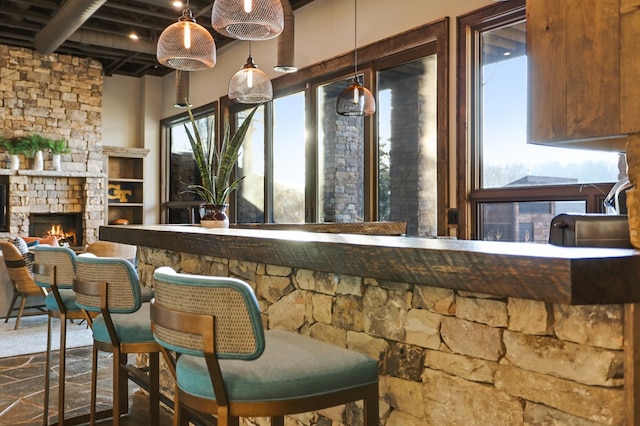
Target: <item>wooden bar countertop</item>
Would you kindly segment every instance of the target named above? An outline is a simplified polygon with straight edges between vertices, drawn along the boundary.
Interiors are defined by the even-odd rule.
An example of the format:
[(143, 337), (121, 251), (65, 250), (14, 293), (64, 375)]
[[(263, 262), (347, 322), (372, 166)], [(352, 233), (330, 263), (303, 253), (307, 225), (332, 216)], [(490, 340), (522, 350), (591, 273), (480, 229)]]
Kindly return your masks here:
[(544, 244), (495, 242), (349, 234), (342, 234), (270, 229), (208, 229), (193, 225), (110, 225), (100, 227), (100, 239), (104, 240), (172, 251), (269, 264), (400, 282), (423, 284), (429, 286), (565, 304), (640, 303), (640, 250), (631, 249), (562, 247)]

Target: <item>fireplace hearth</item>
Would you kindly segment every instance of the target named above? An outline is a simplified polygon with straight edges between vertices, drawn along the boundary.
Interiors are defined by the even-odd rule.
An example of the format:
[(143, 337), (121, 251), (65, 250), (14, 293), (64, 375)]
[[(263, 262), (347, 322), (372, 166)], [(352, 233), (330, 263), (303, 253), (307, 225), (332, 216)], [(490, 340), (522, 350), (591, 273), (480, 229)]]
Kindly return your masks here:
[(81, 213), (33, 213), (29, 215), (29, 236), (42, 237), (55, 236), (61, 244), (67, 244), (71, 247), (77, 247), (82, 246), (83, 242), (82, 217)]

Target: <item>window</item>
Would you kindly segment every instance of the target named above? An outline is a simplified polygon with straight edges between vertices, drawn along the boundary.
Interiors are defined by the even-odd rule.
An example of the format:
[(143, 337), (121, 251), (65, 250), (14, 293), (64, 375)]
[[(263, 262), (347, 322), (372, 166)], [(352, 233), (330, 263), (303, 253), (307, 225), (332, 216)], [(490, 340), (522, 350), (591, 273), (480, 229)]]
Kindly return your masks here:
[[(265, 107), (263, 104), (253, 116), (252, 124), (247, 131), (244, 142), (241, 149), (237, 167), (237, 176), (245, 176), (236, 193), (237, 200), (236, 205), (236, 221), (242, 223), (265, 223), (265, 217), (265, 193), (264, 189), (265, 179)], [(242, 109), (236, 113), (235, 119), (238, 127), (242, 124), (251, 109)]]
[[(199, 223), (200, 215), (198, 206), (202, 202), (197, 195), (186, 190), (188, 185), (200, 183), (200, 178), (184, 124), (189, 122), (188, 113), (184, 113), (161, 121), (163, 142), (161, 152), (162, 160), (166, 171), (164, 175), (161, 204), (162, 208), (161, 215), (164, 223), (178, 224), (183, 223)], [(216, 143), (216, 115), (217, 103), (213, 103), (192, 111), (200, 134), (207, 143)]]
[(352, 77), (320, 85), (317, 90), (317, 132), (318, 154), (318, 199), (319, 222), (362, 222), (364, 218), (364, 150), (365, 142), (363, 117), (341, 116), (336, 113), (336, 101), (338, 96), (349, 83)]
[(276, 98), (273, 103), (273, 223), (305, 223), (305, 180), (306, 172), (305, 149), (305, 92), (297, 92), (292, 94)]
[[(459, 115), (459, 151), (462, 155), (459, 164), (459, 175), (467, 176), (459, 190), (461, 206), (468, 206), (469, 219), (461, 225), (461, 236), (475, 239), (532, 242), (547, 242), (551, 219), (557, 214), (569, 212), (581, 213), (601, 211), (603, 198), (613, 183), (619, 179), (620, 154), (527, 144), (527, 78), (526, 27), (524, 1), (513, 1), (482, 9), (459, 19), (459, 69), (472, 71), (459, 77), (459, 105), (469, 105)], [(469, 123), (469, 128), (464, 127), (464, 123)]]
[[(347, 86), (352, 77), (354, 54), (350, 53), (272, 80), (275, 97), (255, 115), (241, 151), (236, 173), (244, 178), (238, 190), (230, 199), (230, 222), (247, 223), (356, 222), (381, 220), (407, 222), (408, 233), (412, 235), (447, 235), (446, 210), (449, 203), (448, 177), (448, 77), (449, 33), (448, 20), (444, 19), (360, 49), (358, 69), (365, 84), (377, 97), (378, 113), (370, 117), (343, 117), (335, 112), (337, 95)], [(197, 221), (197, 201), (185, 194), (175, 197), (177, 173), (166, 172), (167, 187), (164, 204), (167, 212), (163, 219), (178, 223)], [(221, 98), (221, 116), (230, 117), (232, 131), (245, 119), (252, 106), (232, 103), (226, 98)], [(167, 128), (178, 125), (184, 115), (164, 121)], [(179, 137), (167, 132), (167, 141)], [(171, 170), (167, 159), (166, 170)]]
[(379, 71), (377, 75), (378, 85), (377, 105), (378, 109), (378, 205), (379, 221), (408, 221), (408, 235), (437, 235), (437, 61), (436, 53)]

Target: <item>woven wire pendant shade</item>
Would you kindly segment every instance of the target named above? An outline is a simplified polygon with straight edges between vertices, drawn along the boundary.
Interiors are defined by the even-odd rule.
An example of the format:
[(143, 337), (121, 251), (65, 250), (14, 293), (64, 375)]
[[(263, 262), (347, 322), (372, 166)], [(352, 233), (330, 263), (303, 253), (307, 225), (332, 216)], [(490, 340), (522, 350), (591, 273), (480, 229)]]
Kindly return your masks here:
[(283, 31), (284, 25), (283, 8), (280, 0), (214, 0), (211, 18), (212, 27), (221, 34), (234, 39), (259, 41), (277, 37)]
[(370, 91), (365, 87), (361, 85), (358, 77), (354, 77), (348, 87), (343, 90), (338, 96), (336, 104), (336, 112), (341, 115), (350, 116), (356, 116), (371, 115), (375, 113), (376, 109), (376, 104), (375, 99)]
[(245, 104), (256, 104), (272, 100), (273, 96), (272, 84), (267, 74), (257, 68), (250, 55), (247, 62), (240, 71), (239, 71), (230, 79), (228, 98), (237, 102)]
[(196, 23), (189, 9), (185, 9), (179, 21), (167, 27), (160, 35), (157, 46), (157, 59), (162, 65), (179, 70), (188, 71), (198, 71), (212, 68), (216, 62), (216, 49), (214, 40), (211, 34), (202, 26)]

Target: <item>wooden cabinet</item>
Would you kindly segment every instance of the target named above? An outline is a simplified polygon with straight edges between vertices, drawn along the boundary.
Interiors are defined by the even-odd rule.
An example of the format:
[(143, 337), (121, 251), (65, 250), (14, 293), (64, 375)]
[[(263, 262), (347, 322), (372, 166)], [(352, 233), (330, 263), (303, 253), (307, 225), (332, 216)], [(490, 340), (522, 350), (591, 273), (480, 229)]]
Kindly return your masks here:
[(126, 220), (130, 224), (144, 224), (144, 206), (143, 202), (144, 180), (144, 159), (148, 153), (149, 149), (103, 146), (103, 152), (105, 164), (104, 169), (107, 174), (105, 188), (106, 224), (117, 224), (119, 220)]
[(640, 41), (640, 0), (527, 0), (527, 38), (529, 93), (528, 138), (530, 142), (556, 145), (563, 144), (576, 144), (581, 147), (625, 151), (626, 135), (640, 131), (640, 86), (635, 82), (640, 74), (640, 56), (636, 53)]

